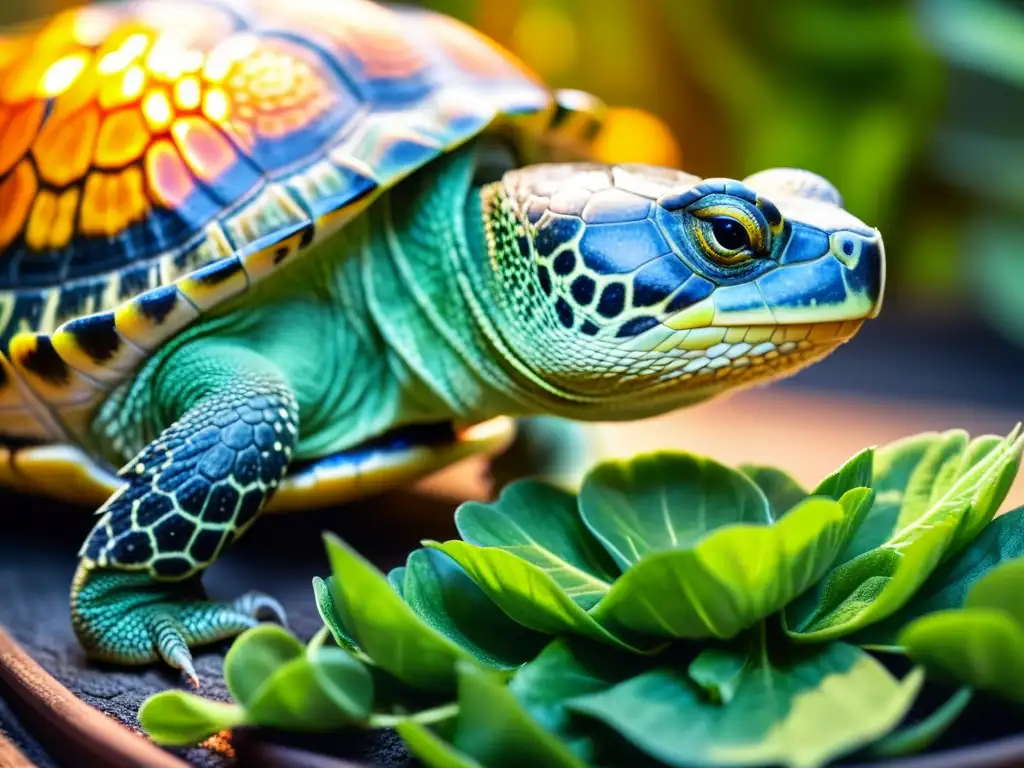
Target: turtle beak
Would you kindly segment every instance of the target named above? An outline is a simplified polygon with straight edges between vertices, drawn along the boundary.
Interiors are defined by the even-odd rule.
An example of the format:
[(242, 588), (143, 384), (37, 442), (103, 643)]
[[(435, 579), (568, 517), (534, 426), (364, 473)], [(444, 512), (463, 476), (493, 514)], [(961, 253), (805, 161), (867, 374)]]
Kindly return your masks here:
[(804, 224), (795, 224), (789, 242), (780, 257), (780, 267), (757, 279), (758, 288), (776, 321), (781, 324), (856, 321), (877, 317), (881, 309), (884, 288), (885, 270), (884, 249), (879, 231), (865, 228), (842, 228), (827, 233)]

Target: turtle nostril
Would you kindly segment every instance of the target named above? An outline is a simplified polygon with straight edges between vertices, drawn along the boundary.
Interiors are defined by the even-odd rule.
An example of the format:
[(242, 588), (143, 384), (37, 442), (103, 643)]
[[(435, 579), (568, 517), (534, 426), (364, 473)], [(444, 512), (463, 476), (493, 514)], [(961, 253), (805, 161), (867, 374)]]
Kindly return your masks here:
[(830, 237), (830, 250), (834, 257), (850, 269), (855, 269), (864, 255), (872, 248), (877, 250), (879, 239), (877, 235), (867, 235), (850, 231), (836, 231)]
[(842, 230), (830, 234), (830, 253), (844, 268), (843, 279), (850, 294), (871, 302), (871, 311), (865, 316), (875, 318), (880, 311), (884, 292), (885, 276), (885, 263), (884, 248), (881, 235), (876, 231), (870, 234), (847, 230)]

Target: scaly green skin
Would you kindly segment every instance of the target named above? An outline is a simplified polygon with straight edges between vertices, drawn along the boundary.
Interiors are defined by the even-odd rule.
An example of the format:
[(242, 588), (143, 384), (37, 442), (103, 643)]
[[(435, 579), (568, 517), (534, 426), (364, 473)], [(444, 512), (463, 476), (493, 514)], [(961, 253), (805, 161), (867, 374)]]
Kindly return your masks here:
[[(121, 663), (143, 663), (160, 657), (194, 677), (187, 647), (234, 635), (256, 622), (250, 611), (267, 607), (267, 597), (222, 605), (201, 602), (197, 576), (248, 527), (292, 460), (331, 455), (401, 424), (459, 419), (474, 422), (498, 413), (529, 413), (532, 404), (490, 356), (461, 303), (453, 249), (470, 255), (460, 221), (473, 159), (465, 154), (413, 179), (292, 269), (164, 347), (132, 381), (113, 394), (95, 421), (93, 433), (98, 449), (114, 463), (127, 464), (121, 474), (130, 481), (125, 492), (111, 499), (82, 550), (83, 559), (72, 590), (72, 621), (83, 645), (93, 657)], [(268, 419), (245, 428), (263, 413)]]
[[(662, 169), (612, 170), (590, 166), (541, 166), (508, 174), (502, 182), (474, 190), (475, 148), (448, 155), (404, 182), (326, 244), (165, 346), (105, 404), (92, 427), (96, 450), (123, 469), (128, 488), (112, 497), (85, 545), (72, 592), (73, 625), (90, 655), (113, 661), (138, 664), (161, 657), (195, 679), (188, 647), (233, 635), (280, 606), (259, 594), (226, 605), (204, 602), (199, 581), (202, 570), (247, 529), (294, 459), (321, 457), (353, 447), (396, 426), (449, 421), (475, 422), (501, 414), (607, 420), (655, 414), (785, 370), (785, 364), (743, 365), (754, 344), (743, 342), (743, 324), (758, 325), (751, 301), (767, 302), (772, 291), (788, 291), (763, 311), (796, 322), (858, 321), (876, 309), (880, 294), (880, 247), (871, 231), (830, 203), (792, 208), (803, 221), (785, 230), (778, 208), (733, 181), (679, 196), (673, 190), (695, 186), (692, 177)], [(730, 253), (728, 263), (710, 259), (704, 241), (713, 235), (707, 212), (743, 221), (756, 254)], [(742, 293), (771, 271), (785, 272), (785, 280)], [(794, 352), (792, 365), (823, 354), (842, 340), (837, 339), (801, 356)], [(667, 254), (645, 253), (650, 233), (659, 231)], [(830, 220), (830, 234), (816, 231), (814, 217)], [(656, 261), (668, 271), (651, 282), (651, 266)], [(810, 190), (828, 197), (830, 186)]]

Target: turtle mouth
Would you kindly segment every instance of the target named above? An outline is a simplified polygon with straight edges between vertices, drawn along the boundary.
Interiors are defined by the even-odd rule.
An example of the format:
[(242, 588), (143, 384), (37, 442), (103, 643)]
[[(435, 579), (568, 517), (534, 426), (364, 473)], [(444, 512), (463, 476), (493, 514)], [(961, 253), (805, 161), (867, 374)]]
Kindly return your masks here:
[(662, 377), (662, 383), (692, 381), (695, 387), (701, 382), (727, 382), (731, 386), (742, 383), (760, 383), (790, 374), (826, 356), (855, 336), (865, 320), (858, 319), (836, 322), (775, 325), (757, 325), (695, 329), (679, 332), (662, 341), (657, 350), (673, 362)]

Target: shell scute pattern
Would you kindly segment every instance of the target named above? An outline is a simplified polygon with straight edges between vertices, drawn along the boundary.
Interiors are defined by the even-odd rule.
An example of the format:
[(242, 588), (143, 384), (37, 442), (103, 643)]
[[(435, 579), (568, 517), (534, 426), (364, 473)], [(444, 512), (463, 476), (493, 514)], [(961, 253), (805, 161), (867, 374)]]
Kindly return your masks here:
[(17, 436), (55, 439), (80, 434), (92, 409), (152, 351), (203, 314), (267, 276), (304, 247), (343, 225), (390, 185), (502, 118), (540, 133), (554, 97), (522, 65), (466, 26), (426, 11), (387, 9), (365, 0), (338, 3), (304, 0), (284, 7), (269, 0), (210, 3), (150, 0), (83, 8), (61, 14), (29, 33), (0, 40), (0, 204), (7, 213), (0, 225), (0, 358), (11, 373), (0, 385), (0, 417), (33, 409), (37, 424), (21, 419)]

